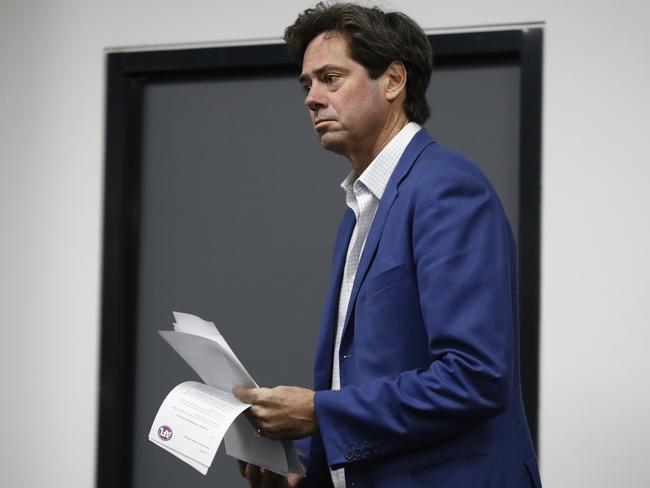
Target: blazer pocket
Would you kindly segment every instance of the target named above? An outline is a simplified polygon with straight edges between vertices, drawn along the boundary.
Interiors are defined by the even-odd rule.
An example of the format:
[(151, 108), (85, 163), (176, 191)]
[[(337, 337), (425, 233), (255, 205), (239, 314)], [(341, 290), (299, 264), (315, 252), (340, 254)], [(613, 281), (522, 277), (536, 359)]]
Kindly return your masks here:
[(409, 275), (409, 270), (405, 265), (401, 264), (384, 271), (368, 279), (364, 287), (367, 294), (371, 295), (400, 281), (408, 277)]
[(463, 464), (470, 461), (480, 461), (487, 457), (487, 454), (477, 453), (463, 453), (450, 456), (415, 467), (410, 470), (414, 474), (418, 474), (436, 470), (459, 464)]

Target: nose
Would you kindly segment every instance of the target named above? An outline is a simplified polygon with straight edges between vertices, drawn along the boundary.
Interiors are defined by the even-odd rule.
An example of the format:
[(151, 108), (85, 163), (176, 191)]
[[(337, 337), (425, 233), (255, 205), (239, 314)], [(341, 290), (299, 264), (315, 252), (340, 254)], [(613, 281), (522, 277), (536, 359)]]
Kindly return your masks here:
[(318, 83), (314, 82), (310, 87), (305, 98), (304, 104), (312, 111), (316, 112), (320, 109), (326, 106), (326, 101), (323, 93)]

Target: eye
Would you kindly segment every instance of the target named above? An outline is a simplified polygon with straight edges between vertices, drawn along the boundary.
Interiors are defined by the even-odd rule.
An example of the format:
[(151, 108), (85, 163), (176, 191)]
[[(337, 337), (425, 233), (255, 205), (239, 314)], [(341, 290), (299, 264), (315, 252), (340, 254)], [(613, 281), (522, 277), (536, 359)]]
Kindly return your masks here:
[(306, 83), (302, 85), (303, 91), (306, 93), (308, 93), (311, 87), (311, 84)]
[(326, 84), (332, 84), (336, 82), (341, 77), (337, 74), (331, 73), (326, 73), (323, 78)]

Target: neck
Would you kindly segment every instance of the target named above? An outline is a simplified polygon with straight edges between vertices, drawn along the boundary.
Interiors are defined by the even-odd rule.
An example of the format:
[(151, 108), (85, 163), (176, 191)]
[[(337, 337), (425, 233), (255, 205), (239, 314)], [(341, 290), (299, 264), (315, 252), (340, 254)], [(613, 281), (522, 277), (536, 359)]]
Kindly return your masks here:
[(367, 147), (361, 148), (348, 154), (347, 156), (351, 164), (352, 168), (357, 175), (361, 175), (381, 151), (401, 130), (408, 122), (405, 114), (401, 111), (393, 117), (389, 117), (384, 125), (372, 142)]

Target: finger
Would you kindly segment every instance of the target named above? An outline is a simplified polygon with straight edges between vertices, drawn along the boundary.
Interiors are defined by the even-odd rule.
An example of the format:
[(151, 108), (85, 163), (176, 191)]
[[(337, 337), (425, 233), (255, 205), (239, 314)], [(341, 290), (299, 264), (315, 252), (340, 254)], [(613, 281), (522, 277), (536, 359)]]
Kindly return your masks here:
[(268, 413), (266, 408), (258, 405), (252, 405), (247, 411), (247, 415), (248, 417), (259, 421), (263, 421), (265, 418), (267, 413)]
[(248, 409), (245, 413), (245, 415), (248, 421), (254, 429), (262, 429), (267, 422), (263, 416), (258, 412), (258, 415), (256, 415)]
[(241, 386), (239, 386), (233, 389), (233, 393), (241, 402), (247, 403), (254, 404), (257, 397), (257, 391), (256, 393), (257, 388), (248, 388)]
[(248, 464), (249, 463), (239, 460), (238, 459), (238, 464), (241, 476), (246, 477), (246, 468)]
[(265, 470), (262, 476), (261, 485), (262, 488), (276, 488), (279, 475), (269, 470)]
[(303, 476), (291, 474), (289, 474), (287, 478), (287, 486), (290, 488), (297, 488), (303, 480)]
[(251, 486), (251, 487), (255, 488), (261, 486), (261, 480), (262, 476), (261, 475), (260, 468), (251, 464), (248, 464), (245, 471), (245, 476)]

